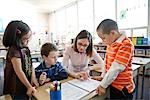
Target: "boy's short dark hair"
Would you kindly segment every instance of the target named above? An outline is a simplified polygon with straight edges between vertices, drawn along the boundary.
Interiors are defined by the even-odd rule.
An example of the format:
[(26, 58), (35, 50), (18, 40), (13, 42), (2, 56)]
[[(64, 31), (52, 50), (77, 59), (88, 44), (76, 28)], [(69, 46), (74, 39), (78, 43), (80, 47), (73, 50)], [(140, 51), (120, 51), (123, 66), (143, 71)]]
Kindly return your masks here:
[(41, 53), (42, 57), (44, 54), (47, 58), (49, 54), (49, 53), (53, 51), (58, 51), (58, 48), (56, 47), (57, 46), (51, 43), (46, 43), (42, 45), (41, 49)]
[(115, 30), (118, 31), (118, 27), (117, 22), (111, 19), (106, 19), (102, 21), (98, 26), (96, 31), (102, 31), (103, 34), (109, 34), (111, 30)]

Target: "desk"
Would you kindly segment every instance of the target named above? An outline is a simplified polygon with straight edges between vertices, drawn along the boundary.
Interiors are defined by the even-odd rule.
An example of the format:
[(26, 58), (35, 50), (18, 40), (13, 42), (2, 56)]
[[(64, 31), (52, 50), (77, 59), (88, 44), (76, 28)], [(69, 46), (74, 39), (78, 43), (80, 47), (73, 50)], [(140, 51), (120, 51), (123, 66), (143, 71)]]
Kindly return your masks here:
[[(49, 89), (50, 83), (47, 83), (45, 84), (44, 85), (37, 88), (37, 91), (32, 95), (38, 100), (49, 100), (50, 98), (48, 92), (46, 90), (48, 87)], [(63, 83), (73, 79), (72, 77), (68, 77), (67, 79), (60, 81)]]
[(35, 61), (40, 62), (41, 60), (41, 56), (40, 52), (31, 52), (31, 58), (37, 60)]
[[(140, 99), (143, 99), (144, 89), (144, 83), (145, 69), (145, 65), (146, 67), (149, 63), (150, 65), (150, 58), (145, 58), (137, 57), (133, 57), (133, 59), (132, 63), (134, 64), (141, 65), (143, 71), (142, 76), (142, 82), (141, 95)], [(138, 87), (136, 91), (137, 91), (136, 97), (137, 97), (138, 91)], [(137, 81), (138, 83), (138, 80)]]
[[(48, 83), (38, 88), (37, 89), (37, 90), (33, 95), (36, 99), (41, 100), (49, 100), (50, 97), (49, 96), (48, 92), (45, 90), (49, 88), (50, 83)], [(90, 92), (86, 95), (83, 97), (80, 98), (83, 100), (87, 100), (95, 96), (97, 94), (95, 93), (97, 92), (93, 91), (91, 92)], [(69, 78), (61, 81), (62, 83), (67, 82), (71, 80), (73, 80), (73, 78), (71, 77), (67, 77)], [(77, 98), (73, 98), (74, 100)], [(74, 87), (76, 87), (75, 85)], [(73, 85), (72, 84), (72, 86), (73, 86)], [(77, 88), (78, 88), (78, 87), (77, 86)], [(84, 91), (85, 91), (85, 90), (84, 89)]]
[(0, 95), (0, 100), (12, 100), (11, 96), (9, 95), (2, 95), (1, 97)]
[(40, 65), (40, 62), (33, 62), (32, 64), (34, 69)]

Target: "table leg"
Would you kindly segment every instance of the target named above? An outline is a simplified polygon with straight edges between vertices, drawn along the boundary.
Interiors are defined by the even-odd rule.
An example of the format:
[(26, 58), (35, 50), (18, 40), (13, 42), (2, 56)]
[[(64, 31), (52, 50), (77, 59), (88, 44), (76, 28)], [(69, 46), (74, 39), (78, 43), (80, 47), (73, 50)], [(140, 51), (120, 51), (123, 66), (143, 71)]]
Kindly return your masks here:
[(135, 93), (136, 91), (136, 97), (135, 97), (137, 100), (138, 96), (138, 88), (139, 76), (139, 67), (137, 71), (136, 82), (136, 88)]
[(145, 66), (141, 66), (143, 67), (142, 79), (142, 83), (141, 96), (141, 100), (143, 98), (144, 90), (144, 83), (145, 71)]

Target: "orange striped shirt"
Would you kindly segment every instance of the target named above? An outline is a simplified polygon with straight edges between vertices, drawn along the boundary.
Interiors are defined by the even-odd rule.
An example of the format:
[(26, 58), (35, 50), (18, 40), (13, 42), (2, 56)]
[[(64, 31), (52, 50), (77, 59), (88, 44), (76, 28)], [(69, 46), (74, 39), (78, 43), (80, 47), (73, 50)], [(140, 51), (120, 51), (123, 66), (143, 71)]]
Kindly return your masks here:
[(106, 69), (106, 73), (108, 71), (111, 66), (112, 62), (116, 61), (117, 62), (120, 64), (122, 64), (126, 67), (124, 71), (118, 74), (117, 78), (113, 81), (111, 85), (119, 90), (121, 90), (125, 87), (127, 88), (129, 93), (133, 92), (133, 91), (135, 87), (133, 80), (132, 70), (131, 66), (132, 64), (132, 60), (134, 49), (134, 47), (132, 43), (128, 38), (123, 35), (119, 38), (123, 39), (120, 41), (119, 40), (113, 43), (109, 46), (107, 46), (106, 61), (105, 59), (106, 63), (106, 66), (105, 64)]

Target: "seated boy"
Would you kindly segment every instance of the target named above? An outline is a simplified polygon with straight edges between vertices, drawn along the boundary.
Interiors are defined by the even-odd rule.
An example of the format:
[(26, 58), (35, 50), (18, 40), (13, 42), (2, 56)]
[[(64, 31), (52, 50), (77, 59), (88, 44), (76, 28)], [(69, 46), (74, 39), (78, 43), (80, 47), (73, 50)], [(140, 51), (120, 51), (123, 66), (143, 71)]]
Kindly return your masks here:
[(66, 79), (68, 76), (68, 74), (62, 66), (62, 64), (61, 63), (57, 61), (58, 50), (56, 46), (54, 44), (48, 43), (46, 43), (42, 45), (41, 50), (41, 55), (43, 59), (43, 63), (42, 61), (41, 64), (36, 68), (35, 69), (35, 73), (38, 80), (40, 84), (41, 85), (42, 85), (46, 82), (57, 80), (58, 81), (64, 79)]

